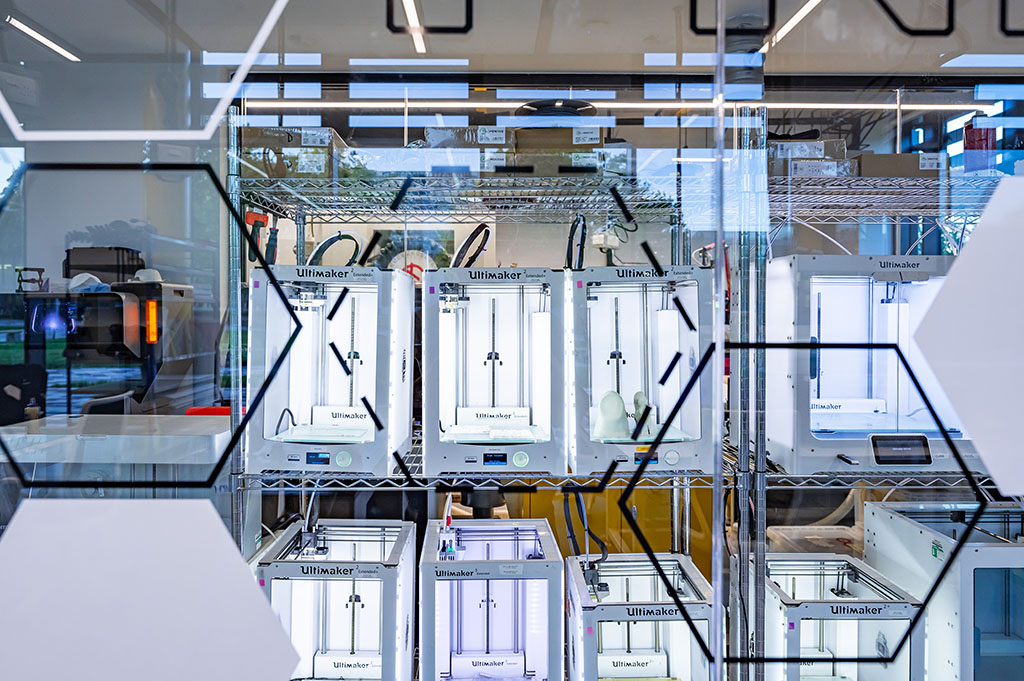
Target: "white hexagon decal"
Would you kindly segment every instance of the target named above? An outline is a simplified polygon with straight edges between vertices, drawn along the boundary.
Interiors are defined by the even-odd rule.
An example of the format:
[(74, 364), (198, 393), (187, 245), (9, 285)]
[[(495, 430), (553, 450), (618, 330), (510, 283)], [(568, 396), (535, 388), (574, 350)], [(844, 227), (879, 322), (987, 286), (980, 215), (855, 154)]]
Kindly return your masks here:
[(152, 679), (287, 681), (299, 658), (212, 505), (206, 500), (90, 500), (29, 500), (22, 502), (0, 541), (0, 655), (3, 677), (55, 681), (71, 678), (134, 681)]
[(1024, 495), (1024, 466), (1021, 461), (1019, 441), (1024, 380), (1024, 306), (1019, 289), (1021, 285), (1019, 255), (1024, 249), (1024, 177), (1004, 178), (991, 198), (971, 237), (952, 267), (945, 283), (916, 331), (915, 339), (976, 446), (980, 457), (1003, 495)]
[(0, 116), (8, 126), (15, 139), (20, 142), (83, 141), (206, 141), (211, 139), (217, 130), (228, 107), (237, 95), (251, 68), (255, 63), (264, 45), (290, 0), (275, 0), (246, 51), (239, 65), (202, 129), (177, 129), (171, 130), (149, 129), (114, 130), (60, 130), (26, 131), (1, 89), (0, 94)]

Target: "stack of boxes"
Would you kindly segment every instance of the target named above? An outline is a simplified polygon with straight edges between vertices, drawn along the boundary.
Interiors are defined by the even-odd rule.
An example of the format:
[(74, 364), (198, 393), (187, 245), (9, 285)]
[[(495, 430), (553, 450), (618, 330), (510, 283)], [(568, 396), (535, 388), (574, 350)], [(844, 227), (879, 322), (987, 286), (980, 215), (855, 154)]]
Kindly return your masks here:
[(425, 139), (427, 148), (476, 149), (479, 153), (479, 163), (460, 163), (464, 171), (474, 172), (478, 168), (481, 176), (514, 177), (554, 177), (572, 175), (607, 175), (626, 176), (631, 175), (635, 166), (635, 150), (624, 142), (607, 140), (607, 129), (598, 127), (550, 127), (508, 128), (500, 126), (473, 126), (461, 128), (425, 128)]
[(333, 128), (327, 127), (246, 127), (241, 130), (242, 163), (240, 171), (242, 178), (312, 178), (335, 179), (366, 176), (370, 174), (356, 158), (353, 152)]

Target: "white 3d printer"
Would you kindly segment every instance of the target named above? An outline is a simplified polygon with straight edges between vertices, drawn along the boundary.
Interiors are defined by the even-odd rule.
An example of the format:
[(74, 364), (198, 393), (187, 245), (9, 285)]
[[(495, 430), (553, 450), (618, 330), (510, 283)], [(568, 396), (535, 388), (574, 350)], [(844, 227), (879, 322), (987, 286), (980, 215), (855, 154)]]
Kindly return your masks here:
[[(604, 560), (591, 564), (588, 556), (567, 557), (568, 661), (570, 681), (597, 681), (601, 679), (674, 679), (678, 681), (704, 681), (709, 679), (709, 662), (646, 554), (611, 554)], [(708, 625), (711, 609), (711, 587), (686, 555), (657, 554), (658, 562), (670, 580), (677, 595), (704, 641), (708, 641)]]
[(415, 524), (405, 521), (321, 520), (308, 529), (301, 519), (287, 528), (258, 560), (255, 575), (301, 658), (291, 678), (300, 679), (343, 679), (411, 681), (413, 677), (413, 621), (415, 582)]
[(424, 470), (427, 475), (476, 472), (566, 473), (566, 457), (563, 315), (565, 273), (543, 268), (447, 268), (423, 274), (423, 414)]
[[(927, 679), (946, 678), (964, 681), (998, 681), (1024, 678), (1024, 511), (1018, 503), (990, 503), (925, 610), (924, 631), (927, 639), (926, 664)], [(924, 598), (949, 560), (957, 541), (961, 540), (978, 505), (974, 503), (870, 503), (865, 506), (865, 557), (868, 563), (917, 597)]]
[[(570, 463), (573, 473), (588, 475), (603, 473), (616, 460), (621, 470), (635, 469), (666, 422), (711, 340), (712, 279), (710, 271), (692, 267), (667, 267), (660, 277), (652, 267), (595, 267), (572, 273), (568, 295), (573, 310), (568, 338), (575, 361), (570, 368), (570, 429), (575, 435), (570, 442)], [(667, 425), (666, 437), (648, 464), (647, 471), (698, 470), (712, 472), (713, 447), (707, 432), (711, 421), (701, 408), (711, 403), (711, 381), (698, 379), (689, 397)], [(637, 426), (648, 406), (649, 414), (637, 433)]]
[(420, 562), (420, 681), (474, 681), (493, 678), (538, 681), (562, 681), (564, 650), (563, 562), (546, 520), (453, 520), (449, 526), (442, 520), (429, 520)]
[[(833, 554), (767, 554), (765, 657), (773, 659), (790, 658), (803, 662), (765, 664), (766, 681), (924, 681), (924, 627), (910, 629), (910, 622), (921, 607), (918, 601), (860, 560), (850, 556)], [(899, 642), (909, 630), (910, 638), (893, 662), (874, 661), (892, 656)], [(752, 614), (754, 609), (748, 600), (746, 610)], [(871, 660), (867, 662), (841, 661), (852, 659)]]
[[(411, 449), (413, 279), (404, 273), (357, 267), (276, 266), (272, 268), (303, 328), (254, 413), (247, 431), (247, 469), (250, 473), (277, 470), (366, 474), (383, 477), (393, 468), (392, 451), (404, 457)], [(268, 379), (268, 373), (295, 328), (283, 303), (271, 288), (265, 270), (254, 270), (250, 286), (248, 400)]]
[[(896, 352), (890, 349), (767, 350), (766, 427), (769, 457), (791, 474), (880, 471), (959, 471), (959, 466)], [(933, 301), (953, 260), (947, 256), (838, 256), (798, 255), (774, 259), (768, 266), (767, 279), (766, 341), (775, 342), (849, 343), (898, 344), (962, 457), (972, 470), (982, 470), (976, 450), (913, 339), (913, 333)]]

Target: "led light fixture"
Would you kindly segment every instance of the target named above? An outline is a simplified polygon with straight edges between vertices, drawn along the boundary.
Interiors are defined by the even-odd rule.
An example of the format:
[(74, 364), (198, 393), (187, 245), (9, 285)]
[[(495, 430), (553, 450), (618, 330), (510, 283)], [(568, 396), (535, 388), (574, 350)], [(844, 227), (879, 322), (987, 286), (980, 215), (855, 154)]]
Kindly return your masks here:
[(73, 62), (81, 62), (80, 58), (60, 45), (36, 30), (11, 15), (7, 15), (5, 21), (10, 25), (38, 42), (66, 59)]

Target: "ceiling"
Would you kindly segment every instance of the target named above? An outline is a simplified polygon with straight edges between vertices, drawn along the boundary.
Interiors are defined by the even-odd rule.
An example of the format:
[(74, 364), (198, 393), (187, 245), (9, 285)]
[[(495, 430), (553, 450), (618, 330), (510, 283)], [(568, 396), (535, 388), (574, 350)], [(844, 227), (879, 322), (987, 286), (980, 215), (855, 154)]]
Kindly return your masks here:
[[(390, 33), (385, 25), (385, 0), (292, 0), (265, 46), (265, 51), (318, 53), (324, 69), (347, 70), (352, 57), (405, 58), (468, 58), (470, 70), (513, 72), (676, 72), (680, 68), (645, 66), (644, 53), (706, 53), (714, 50), (714, 37), (696, 36), (689, 29), (689, 0), (474, 0), (474, 27), (467, 35), (426, 35), (427, 54), (417, 56), (409, 35)], [(17, 0), (13, 13), (89, 61), (164, 61), (184, 64), (187, 51), (242, 52), (249, 46), (273, 1), (261, 0)], [(1024, 38), (1005, 38), (998, 31), (998, 3), (993, 0), (958, 0), (956, 31), (948, 37), (910, 38), (888, 19), (876, 0), (823, 0), (797, 27), (767, 53), (767, 73), (975, 73), (985, 69), (955, 69), (941, 65), (963, 53), (1021, 54), (1024, 50)], [(886, 0), (908, 25), (935, 27), (944, 24), (946, 0)], [(55, 61), (62, 59), (8, 26), (2, 33), (4, 60), (10, 65), (38, 60)], [(415, 0), (425, 24), (462, 24), (464, 0)], [(805, 0), (778, 0), (778, 28), (804, 5)], [(730, 0), (731, 15), (755, 11), (768, 0)], [(700, 0), (699, 23), (712, 26), (714, 0)], [(1011, 1), (1010, 25), (1024, 27), (1024, 4)], [(737, 51), (756, 49), (760, 37), (732, 46)], [(399, 23), (405, 23), (401, 0), (393, 0)]]

